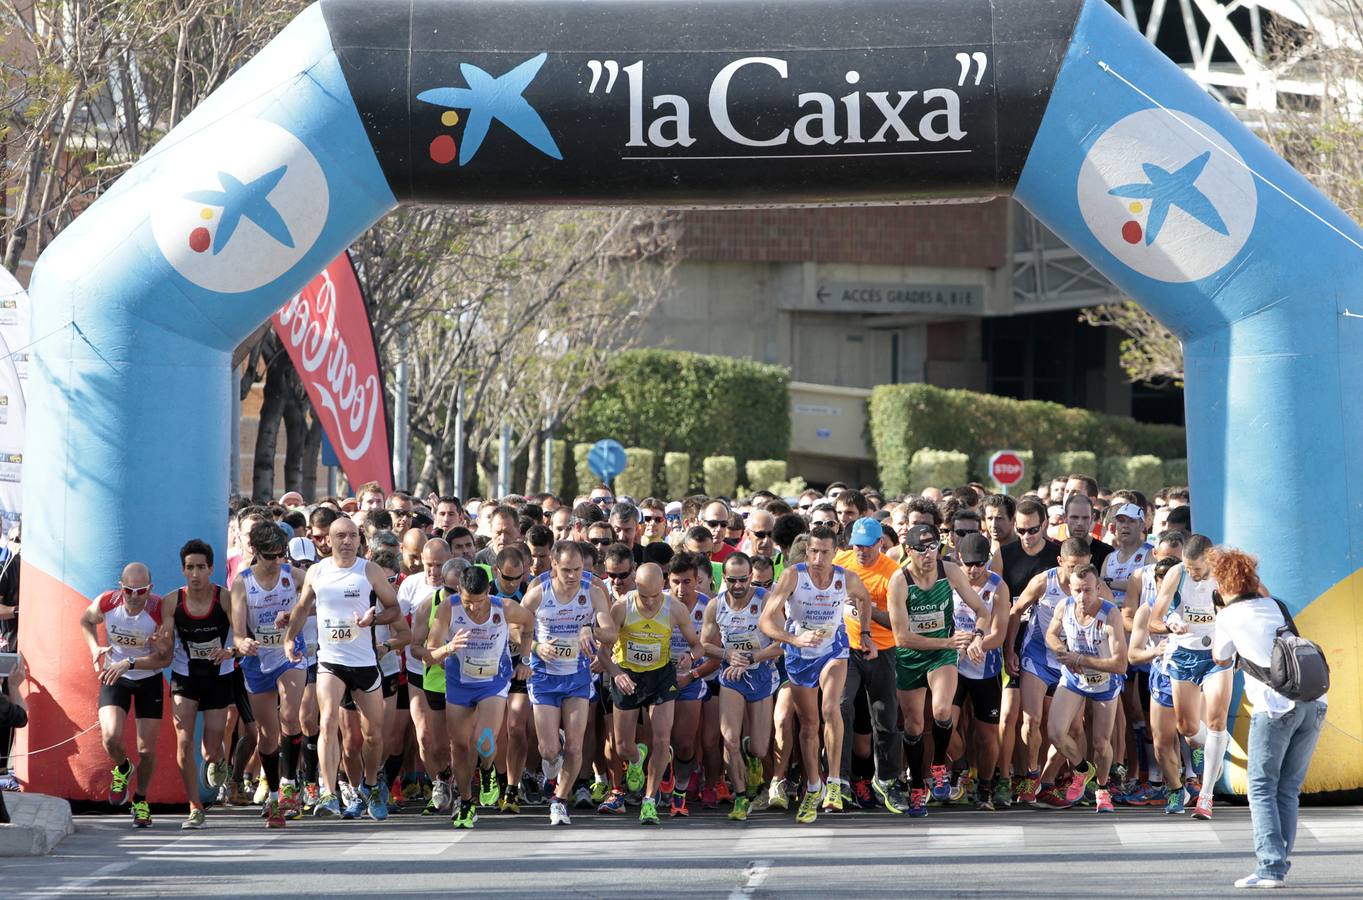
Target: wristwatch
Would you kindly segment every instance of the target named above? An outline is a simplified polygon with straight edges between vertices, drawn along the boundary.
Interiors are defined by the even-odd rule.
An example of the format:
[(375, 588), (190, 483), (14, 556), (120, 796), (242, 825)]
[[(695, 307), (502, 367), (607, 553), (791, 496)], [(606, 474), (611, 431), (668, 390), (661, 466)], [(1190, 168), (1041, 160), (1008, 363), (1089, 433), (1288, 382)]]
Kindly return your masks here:
[(523, 655), (519, 657), (520, 661), (520, 665), (528, 667), (532, 665), (532, 657), (528, 655)]

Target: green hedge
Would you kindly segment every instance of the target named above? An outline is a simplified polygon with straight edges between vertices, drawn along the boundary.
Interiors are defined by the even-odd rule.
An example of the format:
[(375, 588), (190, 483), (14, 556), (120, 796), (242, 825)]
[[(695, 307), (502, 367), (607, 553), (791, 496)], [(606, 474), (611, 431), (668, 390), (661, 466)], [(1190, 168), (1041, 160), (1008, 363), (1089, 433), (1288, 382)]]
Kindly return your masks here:
[(711, 497), (725, 497), (732, 498), (735, 492), (737, 477), (737, 464), (734, 456), (711, 456), (703, 459), (704, 487), (705, 493)]
[(968, 481), (967, 474), (969, 460), (966, 454), (958, 451), (927, 449), (916, 450), (911, 459), (910, 468), (910, 489), (915, 493), (919, 493), (929, 486), (939, 488), (960, 486)]
[(686, 496), (690, 493), (691, 477), (691, 459), (689, 454), (682, 452), (669, 452), (664, 454), (663, 459), (664, 484), (667, 499), (674, 499)]
[[(686, 452), (693, 461), (720, 454), (732, 455), (740, 469), (748, 460), (786, 459), (789, 451), (791, 419), (787, 369), (738, 359), (666, 350), (631, 350), (614, 356), (602, 375), (604, 386), (589, 393), (565, 427), (565, 437), (578, 443), (613, 438), (628, 446), (649, 448), (659, 454)], [(682, 497), (690, 490), (670, 495)]]
[(1127, 457), (1110, 457), (1103, 460), (1099, 467), (1101, 483), (1113, 490), (1128, 489), (1139, 491), (1149, 498), (1163, 486), (1163, 462), (1157, 457), (1150, 455), (1138, 455)]
[(637, 502), (654, 493), (654, 484), (655, 454), (652, 450), (631, 447), (625, 449), (626, 461), (625, 470), (615, 479), (614, 490), (617, 495), (626, 495), (631, 497)]
[(1188, 461), (1185, 457), (1176, 459), (1166, 459), (1163, 464), (1163, 482), (1162, 487), (1185, 487), (1189, 484)]
[[(573, 486), (573, 495), (586, 493), (601, 480), (590, 469), (588, 458), (594, 443), (574, 443), (573, 450), (575, 484)], [(566, 502), (572, 502), (570, 496)]]
[[(906, 489), (909, 479), (909, 465), (914, 451), (923, 448), (951, 448), (965, 453), (978, 467), (994, 449), (1031, 450), (1040, 461), (1077, 447), (1089, 448), (1098, 456), (1153, 455), (1162, 459), (1186, 457), (1186, 436), (1182, 427), (1142, 424), (1128, 418), (1103, 414), (1042, 401), (1024, 401), (961, 390), (949, 390), (923, 384), (882, 385), (874, 389), (869, 404), (869, 426), (871, 442), (878, 464), (882, 489), (895, 494)], [(969, 473), (983, 481), (983, 470)]]
[(568, 469), (568, 442), (560, 439), (554, 439), (550, 441), (552, 457), (550, 461), (551, 465), (550, 475), (551, 483), (547, 489), (551, 493), (559, 494), (565, 486), (565, 479), (564, 474)]
[(1042, 468), (1041, 479), (1047, 481), (1057, 478), (1066, 478), (1071, 474), (1082, 474), (1090, 476), (1101, 481), (1097, 455), (1090, 451), (1068, 451), (1049, 456)]
[(748, 460), (745, 466), (748, 486), (752, 491), (761, 490), (771, 490), (771, 486), (785, 481), (787, 477), (787, 463), (783, 460)]

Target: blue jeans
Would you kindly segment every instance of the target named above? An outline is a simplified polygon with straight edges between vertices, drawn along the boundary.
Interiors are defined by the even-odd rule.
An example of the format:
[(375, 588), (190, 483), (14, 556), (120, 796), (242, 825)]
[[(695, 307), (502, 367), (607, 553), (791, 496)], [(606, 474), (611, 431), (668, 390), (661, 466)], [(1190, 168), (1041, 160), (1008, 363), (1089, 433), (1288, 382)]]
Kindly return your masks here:
[(1295, 840), (1300, 792), (1326, 713), (1326, 705), (1318, 701), (1297, 703), (1293, 711), (1272, 719), (1265, 713), (1256, 713), (1251, 718), (1248, 742), (1248, 799), (1251, 812), (1257, 866), (1255, 874), (1262, 878), (1284, 879), (1290, 867), (1288, 858)]

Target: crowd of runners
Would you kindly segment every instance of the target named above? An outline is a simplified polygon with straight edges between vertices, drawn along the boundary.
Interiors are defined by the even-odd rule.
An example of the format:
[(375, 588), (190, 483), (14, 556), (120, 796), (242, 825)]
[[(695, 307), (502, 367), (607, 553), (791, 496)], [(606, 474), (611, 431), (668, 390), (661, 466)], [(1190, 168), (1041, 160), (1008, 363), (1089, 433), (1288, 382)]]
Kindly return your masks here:
[[(157, 593), (146, 565), (132, 561), (81, 618), (99, 683), (100, 727), (111, 765), (109, 796), (145, 828), (169, 668), (170, 709), (191, 829), (206, 826), (206, 805), (256, 805), (269, 828), (303, 817), (383, 820), (398, 810), (448, 818), (456, 828), (472, 828), (480, 815), (547, 815), (550, 825), (569, 825), (573, 814), (636, 815), (643, 825), (719, 807), (733, 820), (793, 813), (798, 823), (863, 809), (921, 818), (935, 805), (961, 805), (986, 812), (1008, 807), (1154, 807), (1207, 820), (1225, 751), (1233, 669), (1214, 641), (1221, 600), (1262, 593), (1252, 558), (1191, 533), (1187, 489), (1110, 492), (1078, 474), (1017, 499), (970, 486), (895, 499), (841, 485), (784, 499), (762, 491), (739, 502), (700, 496), (671, 501), (617, 497), (601, 485), (569, 504), (550, 494), (465, 503), (453, 496), (418, 498), (365, 485), (355, 498), (306, 504), (298, 494), (232, 510), (225, 561), (208, 541), (191, 539), (180, 550), (183, 586)], [(229, 584), (214, 584), (213, 571), (225, 562)]]

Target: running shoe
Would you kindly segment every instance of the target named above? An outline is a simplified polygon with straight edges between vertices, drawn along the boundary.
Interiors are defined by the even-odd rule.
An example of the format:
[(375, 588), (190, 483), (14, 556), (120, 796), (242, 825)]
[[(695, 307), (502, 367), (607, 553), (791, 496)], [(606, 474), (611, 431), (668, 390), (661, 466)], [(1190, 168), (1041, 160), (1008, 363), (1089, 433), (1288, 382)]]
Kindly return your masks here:
[(266, 824), (267, 828), (274, 829), (285, 827), (286, 821), (278, 799), (271, 799), (267, 797), (265, 805), (264, 803)]
[(908, 811), (908, 815), (912, 817), (923, 817), (927, 816), (928, 812), (926, 808), (926, 804), (928, 797), (928, 792), (923, 789), (915, 788), (910, 790), (910, 803)]
[(1039, 787), (1039, 772), (1029, 773), (1023, 777), (1016, 793), (1016, 802), (1025, 805), (1034, 805), (1037, 798)]
[(785, 779), (772, 778), (768, 791), (768, 806), (773, 809), (786, 810), (789, 808), (789, 799)]
[(551, 826), (558, 825), (571, 825), (571, 821), (566, 806), (562, 800), (555, 798), (551, 800), (549, 810), (549, 823)]
[(1084, 797), (1086, 789), (1096, 776), (1096, 767), (1090, 761), (1085, 772), (1075, 769), (1070, 781), (1065, 790), (1064, 797), (1068, 804), (1073, 804)]
[(1104, 788), (1098, 788), (1095, 793), (1095, 808), (1097, 813), (1110, 813), (1115, 812), (1110, 791)]
[(732, 810), (728, 813), (728, 819), (734, 821), (746, 821), (751, 807), (751, 801), (745, 796), (740, 795), (734, 801)]
[(1261, 889), (1274, 889), (1285, 888), (1285, 881), (1281, 879), (1276, 879), (1252, 874), (1234, 882), (1234, 888)]
[(370, 818), (376, 821), (384, 821), (389, 815), (388, 805), (384, 795), (385, 791), (377, 786), (367, 791), (367, 812)]
[(627, 812), (626, 808), (625, 795), (621, 792), (613, 789), (597, 808), (598, 814), (608, 815), (609, 814), (623, 814)]
[(209, 787), (213, 789), (218, 789), (226, 780), (228, 776), (228, 766), (225, 760), (217, 760), (207, 764), (205, 774), (206, 782)]
[(703, 808), (708, 809), (713, 809), (717, 807), (720, 799), (718, 795), (716, 787), (712, 785), (708, 785), (703, 787), (700, 791), (700, 798)]
[(735, 796), (727, 780), (723, 779), (719, 779), (713, 787), (719, 803), (731, 802)]
[(840, 782), (831, 781), (826, 784), (823, 794), (822, 804), (822, 811), (826, 813), (841, 812), (844, 808), (844, 799)]
[[(761, 758), (745, 753), (746, 759), (746, 769), (747, 793), (750, 798), (757, 796), (762, 786), (765, 782), (763, 762)], [(746, 748), (747, 738), (744, 738)]]
[(870, 779), (864, 778), (858, 778), (853, 781), (851, 787), (851, 798), (860, 810), (870, 809), (876, 807), (876, 799), (871, 791)]
[(1192, 818), (1200, 820), (1211, 820), (1213, 809), (1213, 798), (1210, 796), (1200, 796), (1195, 805)]
[(317, 802), (313, 808), (313, 816), (319, 818), (333, 818), (341, 816), (341, 810), (338, 798), (332, 792), (326, 792), (321, 794)]
[(539, 805), (544, 802), (544, 796), (541, 784), (538, 778), (534, 774), (526, 773), (522, 778), (522, 794), (527, 805)]
[(291, 784), (281, 785), (279, 805), (285, 818), (296, 820), (302, 818), (302, 805), (300, 796), (295, 786)]
[(227, 791), (226, 804), (234, 806), (243, 806), (250, 805), (252, 795), (248, 794), (246, 786), (240, 779), (232, 778), (227, 785)]
[(120, 772), (118, 767), (113, 767), (109, 795), (109, 803), (119, 807), (128, 801), (130, 787), (136, 767), (128, 760), (128, 772)]
[(141, 801), (136, 801), (132, 804), (131, 813), (133, 825), (139, 828), (146, 828), (152, 826), (152, 818), (150, 813), (149, 804), (145, 799)]
[(1179, 789), (1169, 791), (1164, 808), (1165, 815), (1180, 815), (1184, 814), (1185, 810), (1183, 799), (1183, 789)]
[(977, 811), (984, 811), (991, 812), (996, 811), (991, 792), (981, 792), (976, 803), (976, 807)]
[(638, 762), (627, 762), (625, 774), (626, 785), (629, 791), (634, 792), (642, 790), (645, 782), (645, 773), (644, 766), (647, 754), (647, 748), (646, 744), (638, 743), (637, 747), (639, 758)]
[(1030, 805), (1036, 808), (1047, 809), (1064, 809), (1069, 807), (1073, 804), (1059, 790), (1054, 784), (1039, 791), (1035, 800)]
[(606, 796), (610, 791), (610, 786), (607, 782), (603, 781), (598, 778), (591, 783), (589, 787), (589, 792), (592, 802), (596, 804), (603, 802)]
[(257, 805), (263, 805), (269, 796), (270, 790), (268, 783), (264, 776), (260, 776), (257, 780), (256, 787), (252, 802)]
[(502, 795), (499, 804), (499, 810), (503, 813), (515, 815), (519, 813), (520, 809), (521, 801), (519, 794), (519, 788), (516, 786), (508, 786), (502, 791)]
[(669, 748), (669, 760), (664, 769), (660, 784), (660, 791), (663, 796), (670, 794), (676, 788), (674, 767), (672, 757), (672, 752)]
[(670, 815), (673, 817), (689, 817), (689, 809), (687, 803), (687, 797), (685, 792), (681, 790), (674, 790), (670, 796)]
[(931, 795), (933, 800), (944, 803), (951, 797), (951, 786), (948, 779), (948, 772), (945, 765), (932, 765), (930, 769)]
[(972, 802), (974, 781), (967, 770), (961, 773), (955, 781), (950, 784), (950, 792), (947, 802), (954, 804), (967, 803)]
[(6, 772), (0, 775), (0, 791), (7, 792), (19, 792), (21, 789), (20, 784), (12, 773)]
[(656, 825), (660, 824), (659, 819), (656, 800), (652, 797), (645, 797), (642, 801), (640, 811), (639, 820), (641, 824)]
[(351, 820), (362, 818), (366, 812), (367, 802), (356, 793), (353, 800), (347, 803), (341, 814), (342, 819)]
[(310, 810), (316, 806), (319, 801), (320, 795), (320, 789), (316, 782), (310, 782), (305, 785), (303, 795), (303, 805), (306, 810)]
[(1013, 801), (1010, 783), (1008, 779), (1000, 779), (994, 786), (992, 800), (996, 808), (1006, 809), (1011, 807)]
[(204, 811), (196, 808), (191, 810), (186, 819), (181, 826), (181, 830), (198, 830), (206, 827), (206, 819)]
[(589, 809), (596, 805), (593, 800), (590, 789), (585, 785), (579, 785), (574, 792), (573, 805), (575, 809)]
[(501, 788), (495, 769), (485, 769), (478, 766), (479, 792), (479, 804), (486, 807), (494, 806), (500, 798)]
[(824, 793), (822, 789), (818, 791), (811, 791), (807, 789), (801, 801), (796, 814), (796, 822), (800, 824), (812, 824), (817, 820), (818, 807)]
[(451, 817), (451, 824), (456, 828), (472, 829), (477, 822), (477, 804), (471, 799), (467, 800), (460, 798)]
[(1205, 754), (1205, 749), (1202, 747), (1191, 747), (1191, 759), (1193, 768), (1199, 782), (1204, 772)]
[(897, 815), (903, 814), (907, 806), (895, 782), (887, 780), (873, 779), (871, 783), (871, 788), (880, 805), (886, 810)]
[(1201, 780), (1197, 776), (1186, 780), (1183, 787), (1185, 794), (1184, 801), (1185, 805), (1191, 805), (1195, 804), (1201, 793)]
[(451, 806), (452, 796), (449, 783), (443, 779), (438, 778), (433, 780), (431, 795), (427, 806), (437, 812), (442, 812)]
[(415, 800), (421, 798), (424, 794), (422, 783), (417, 776), (410, 776), (406, 781), (402, 788), (402, 798), (405, 800)]
[(1168, 790), (1162, 785), (1149, 785), (1132, 798), (1131, 805), (1136, 806), (1163, 806), (1167, 800)]
[(339, 784), (340, 796), (341, 803), (343, 807), (350, 806), (358, 799), (358, 795), (353, 786), (346, 781), (342, 780)]

